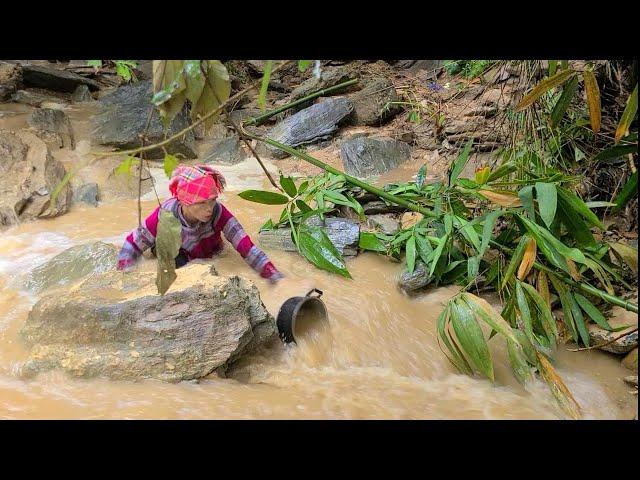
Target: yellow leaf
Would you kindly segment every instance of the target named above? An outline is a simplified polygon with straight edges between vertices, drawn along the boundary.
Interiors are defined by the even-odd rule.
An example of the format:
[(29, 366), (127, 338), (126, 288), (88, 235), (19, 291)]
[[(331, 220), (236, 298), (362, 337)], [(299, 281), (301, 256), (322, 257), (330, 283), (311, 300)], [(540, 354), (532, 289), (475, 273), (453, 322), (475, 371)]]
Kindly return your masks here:
[(600, 93), (596, 79), (592, 71), (584, 70), (583, 75), (584, 81), (592, 128), (595, 134), (599, 132), (601, 123), (601, 112)]
[(423, 215), (416, 212), (410, 211), (412, 212), (406, 212), (402, 215), (401, 220), (401, 228), (406, 229), (410, 228), (423, 219)]
[(581, 276), (573, 260), (572, 260), (568, 258), (566, 260), (570, 273), (570, 275), (574, 281), (579, 281), (581, 280)]
[(523, 110), (535, 102), (540, 97), (549, 90), (562, 84), (574, 75), (576, 71), (569, 69), (561, 70), (561, 71), (550, 77), (543, 80), (537, 85), (526, 95), (522, 99), (515, 109), (516, 112)]
[(638, 271), (638, 250), (626, 245), (619, 243), (609, 243), (610, 246), (620, 259), (621, 258), (637, 275)]
[(536, 257), (536, 249), (537, 245), (535, 240), (532, 236), (529, 241), (525, 249), (521, 263), (518, 270), (517, 277), (520, 280), (524, 280), (529, 273), (535, 261)]
[(517, 207), (522, 205), (520, 198), (512, 192), (504, 191), (478, 190), (479, 195), (480, 194), (492, 202), (501, 206), (508, 207)]
[(637, 112), (638, 96), (638, 86), (637, 83), (632, 93), (627, 100), (626, 106), (624, 111), (621, 117), (620, 122), (616, 130), (615, 137), (616, 144), (626, 133), (629, 129), (631, 123), (635, 117)]
[(490, 175), (491, 171), (490, 167), (486, 166), (476, 170), (475, 175), (475, 181), (480, 185), (481, 185), (485, 184)]
[(545, 301), (548, 307), (551, 308), (551, 299), (549, 287), (547, 277), (545, 271), (539, 270), (536, 282), (537, 290), (540, 295)]
[(539, 362), (540, 372), (543, 378), (550, 388), (553, 394), (565, 412), (576, 420), (581, 418), (581, 408), (571, 393), (549, 361), (542, 355), (536, 351), (536, 355)]

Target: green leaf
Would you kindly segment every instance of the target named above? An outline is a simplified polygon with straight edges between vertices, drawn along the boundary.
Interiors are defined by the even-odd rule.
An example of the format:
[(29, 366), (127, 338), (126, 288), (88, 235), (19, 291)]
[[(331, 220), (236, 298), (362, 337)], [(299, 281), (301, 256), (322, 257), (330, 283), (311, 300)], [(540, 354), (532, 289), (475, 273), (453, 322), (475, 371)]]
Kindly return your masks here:
[(130, 69), (128, 66), (121, 63), (116, 63), (116, 71), (117, 75), (121, 76), (127, 82), (131, 80), (131, 78), (132, 74)]
[(572, 301), (568, 296), (569, 291), (565, 284), (554, 275), (553, 274), (548, 276), (560, 298), (563, 311), (563, 322), (567, 327), (572, 336), (573, 340), (577, 343), (579, 339), (574, 318), (573, 317), (571, 306)]
[(492, 172), (490, 174), (487, 180), (487, 183), (490, 183), (512, 173), (516, 171), (518, 167), (514, 164), (509, 162), (502, 165)]
[(478, 255), (481, 259), (488, 247), (492, 236), (495, 223), (498, 217), (502, 215), (503, 211), (499, 210), (492, 210), (487, 216), (484, 222), (483, 228), (482, 239), (480, 250)]
[(314, 211), (311, 207), (302, 200), (298, 198), (295, 202), (301, 212), (306, 213)]
[(102, 60), (87, 60), (86, 64), (87, 66), (91, 66), (96, 68), (100, 68), (101, 67), (103, 63)]
[(158, 108), (163, 123), (166, 129), (173, 119), (183, 107), (186, 98), (184, 91), (186, 87), (186, 83), (183, 74), (183, 60), (153, 60), (153, 88), (154, 96), (152, 101)]
[(585, 219), (588, 223), (601, 229), (602, 230), (606, 230), (598, 218), (586, 205), (581, 199), (571, 192), (561, 187), (557, 187), (558, 196), (562, 198), (574, 212), (578, 214)]
[(590, 230), (581, 217), (572, 212), (570, 208), (563, 199), (560, 199), (558, 203), (559, 207), (558, 214), (559, 218), (566, 227), (569, 235), (574, 238), (579, 246), (586, 247), (592, 247), (596, 245), (596, 242)]
[(638, 105), (638, 85), (636, 84), (632, 93), (629, 97), (615, 134), (615, 141), (618, 142), (626, 133), (629, 129), (631, 124), (636, 116)]
[(557, 205), (557, 194), (555, 184), (538, 182), (535, 185), (537, 198), (539, 206), (539, 212), (542, 219), (549, 228), (550, 228), (555, 216)]
[(185, 60), (183, 69), (186, 80), (186, 84), (185, 95), (192, 105), (196, 105), (202, 94), (206, 81), (202, 72), (200, 60)]
[(524, 282), (520, 282), (527, 293), (534, 303), (539, 314), (539, 317), (542, 321), (543, 328), (550, 342), (555, 343), (558, 336), (557, 326), (551, 312), (550, 308), (534, 287)]
[(516, 297), (519, 313), (520, 311), (520, 317), (523, 323), (525, 333), (530, 342), (535, 345), (537, 343), (535, 335), (534, 335), (532, 318), (528, 303), (524, 291), (522, 282), (516, 281)]
[(274, 225), (271, 219), (270, 219), (258, 229), (260, 230), (258, 231), (265, 231), (272, 230), (274, 229)]
[(413, 273), (415, 267), (416, 253), (416, 241), (415, 236), (411, 236), (408, 240), (406, 244), (406, 261), (409, 274)]
[(300, 72), (302, 72), (306, 71), (309, 66), (313, 63), (313, 60), (298, 60), (298, 68)]
[(267, 60), (264, 65), (262, 81), (257, 103), (260, 109), (264, 111), (266, 99), (266, 95), (269, 83), (273, 64), (273, 60)]
[(298, 248), (301, 254), (314, 265), (323, 270), (338, 274), (347, 278), (352, 278), (347, 269), (341, 254), (336, 249), (324, 231), (320, 227), (302, 225), (298, 233)]
[(422, 189), (423, 186), (426, 178), (427, 169), (427, 165), (425, 162), (420, 168), (417, 174), (416, 181), (416, 185), (418, 189)]
[(469, 158), (469, 156), (473, 143), (473, 139), (470, 139), (465, 146), (463, 150), (455, 161), (452, 168), (449, 181), (449, 186), (453, 185), (464, 168)]
[(140, 160), (136, 158), (131, 156), (127, 156), (118, 166), (114, 171), (115, 174), (130, 174), (132, 166), (140, 164)]
[(584, 345), (589, 347), (590, 343), (590, 339), (587, 327), (583, 316), (576, 300), (574, 296), (571, 292), (567, 292), (567, 296), (572, 314), (572, 316), (576, 324), (577, 329)]
[(533, 375), (532, 370), (528, 363), (522, 347), (520, 345), (508, 340), (507, 343), (507, 348), (508, 356), (512, 370), (518, 381), (523, 385), (525, 385), (533, 379)]
[(607, 330), (612, 331), (613, 329), (609, 324), (603, 314), (586, 298), (578, 293), (574, 293), (574, 297), (576, 301), (582, 310), (597, 324), (602, 328)]
[(616, 145), (603, 150), (593, 157), (592, 161), (597, 162), (606, 160), (619, 158), (625, 155), (636, 153), (638, 149), (637, 143), (632, 145)]
[(472, 180), (464, 178), (458, 178), (457, 180), (457, 184), (464, 188), (471, 189), (476, 189), (479, 187), (478, 183)]
[(164, 171), (167, 177), (167, 178), (171, 178), (172, 173), (179, 163), (179, 159), (175, 156), (170, 154), (166, 154), (163, 161), (163, 165)]
[(616, 206), (613, 210), (614, 213), (622, 209), (633, 197), (637, 195), (638, 191), (638, 174), (636, 170), (631, 176), (620, 192), (617, 196), (615, 200)]
[(452, 338), (450, 341), (448, 333), (446, 330), (446, 320), (449, 315), (451, 302), (447, 306), (438, 317), (437, 326), (439, 336), (443, 341), (454, 358), (452, 358), (444, 352), (447, 359), (460, 371), (468, 375), (473, 375), (473, 370), (458, 348)]
[(305, 181), (301, 183), (298, 189), (298, 193), (301, 195), (306, 191), (309, 185), (309, 182), (305, 180)]
[(180, 222), (171, 212), (161, 209), (160, 212), (155, 245), (156, 249), (156, 254), (158, 259), (156, 285), (160, 295), (164, 295), (174, 281), (177, 277), (175, 271), (175, 259), (179, 252), (182, 242), (182, 228)]
[(387, 250), (383, 244), (374, 233), (368, 232), (361, 232), (359, 239), (359, 247), (364, 250), (379, 252), (384, 252)]
[(425, 266), (429, 265), (429, 258), (433, 251), (430, 242), (421, 234), (416, 232), (415, 237), (416, 241), (416, 245), (418, 254), (425, 265)]
[(627, 245), (615, 242), (616, 243), (609, 243), (609, 245), (616, 255), (623, 261), (637, 274), (638, 272), (638, 250)]
[(463, 350), (469, 358), (473, 366), (481, 373), (492, 381), (494, 381), (494, 376), (493, 365), (489, 349), (481, 329), (468, 306), (464, 302), (454, 301), (451, 306), (451, 322), (457, 338)]
[(559, 86), (574, 76), (576, 72), (572, 70), (565, 69), (550, 77), (544, 79), (537, 85), (526, 95), (523, 98), (513, 111), (518, 112), (530, 106), (539, 98), (551, 89)]
[(558, 126), (577, 90), (579, 82), (577, 77), (573, 77), (563, 89), (563, 91), (560, 97), (556, 103), (551, 114), (551, 125), (553, 129)]
[(433, 254), (433, 258), (431, 263), (431, 267), (430, 271), (429, 276), (433, 276), (434, 271), (443, 252), (444, 248), (447, 243), (449, 239), (449, 235), (446, 235), (439, 239), (440, 242), (438, 246), (435, 250)]
[(280, 175), (280, 184), (289, 197), (295, 197), (297, 193), (297, 190), (294, 182), (292, 178), (290, 177), (286, 177), (282, 175)]
[(453, 217), (451, 214), (447, 214), (444, 216), (444, 220), (445, 232), (447, 235), (451, 235), (452, 231), (453, 221)]
[(584, 254), (578, 249), (568, 247), (554, 236), (542, 226), (537, 225), (520, 215), (516, 215), (523, 223), (529, 232), (536, 240), (538, 247), (553, 264), (569, 273), (565, 259), (568, 258), (578, 263), (585, 264), (585, 259)]
[(500, 289), (504, 289), (507, 284), (513, 277), (516, 270), (520, 264), (524, 255), (526, 248), (529, 243), (531, 237), (527, 234), (523, 234), (516, 248), (513, 253), (509, 264), (504, 274), (502, 283)]
[(592, 201), (590, 202), (585, 202), (585, 204), (589, 209), (596, 208), (611, 207), (616, 206), (616, 203), (604, 201)]
[(556, 73), (558, 62), (557, 60), (548, 60), (548, 72), (549, 76), (553, 76)]
[(583, 73), (584, 84), (586, 92), (591, 124), (593, 132), (597, 134), (600, 130), (601, 120), (601, 110), (600, 91), (595, 76), (592, 71), (586, 69)]
[(525, 210), (529, 216), (530, 219), (535, 222), (535, 212), (533, 198), (533, 185), (529, 185), (524, 187), (518, 192), (518, 196), (520, 199)]
[(468, 292), (464, 292), (461, 296), (468, 305), (470, 309), (474, 312), (494, 330), (502, 335), (507, 339), (517, 344), (521, 343), (515, 336), (510, 326), (491, 306), (487, 301)]
[(238, 196), (246, 200), (258, 203), (272, 205), (283, 205), (288, 203), (289, 199), (285, 196), (281, 194), (273, 192), (256, 190), (246, 190), (239, 193)]

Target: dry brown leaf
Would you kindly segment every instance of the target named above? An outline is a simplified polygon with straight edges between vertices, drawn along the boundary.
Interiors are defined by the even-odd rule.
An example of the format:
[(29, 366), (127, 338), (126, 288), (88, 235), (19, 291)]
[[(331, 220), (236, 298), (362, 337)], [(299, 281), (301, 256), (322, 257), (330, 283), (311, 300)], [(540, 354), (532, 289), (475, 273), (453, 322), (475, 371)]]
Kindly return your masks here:
[(535, 240), (532, 236), (527, 244), (517, 274), (517, 278), (522, 281), (526, 278), (534, 264), (536, 257), (536, 249), (537, 245)]
[(485, 197), (490, 201), (498, 205), (506, 207), (517, 207), (522, 205), (520, 198), (515, 194), (511, 192), (500, 192), (488, 190), (478, 190), (478, 193)]

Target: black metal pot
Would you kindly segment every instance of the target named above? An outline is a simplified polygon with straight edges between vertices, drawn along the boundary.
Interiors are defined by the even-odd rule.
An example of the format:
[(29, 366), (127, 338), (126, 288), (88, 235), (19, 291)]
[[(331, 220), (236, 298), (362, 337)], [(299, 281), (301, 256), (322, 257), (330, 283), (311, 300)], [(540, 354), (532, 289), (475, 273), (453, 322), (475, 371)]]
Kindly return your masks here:
[[(296, 342), (295, 338), (297, 321), (304, 316), (317, 316), (316, 321), (327, 321), (328, 317), (326, 307), (320, 298), (324, 292), (314, 288), (303, 297), (293, 297), (284, 302), (279, 311), (277, 317), (277, 326), (280, 337), (284, 343)], [(317, 296), (312, 296), (313, 293), (317, 293)]]

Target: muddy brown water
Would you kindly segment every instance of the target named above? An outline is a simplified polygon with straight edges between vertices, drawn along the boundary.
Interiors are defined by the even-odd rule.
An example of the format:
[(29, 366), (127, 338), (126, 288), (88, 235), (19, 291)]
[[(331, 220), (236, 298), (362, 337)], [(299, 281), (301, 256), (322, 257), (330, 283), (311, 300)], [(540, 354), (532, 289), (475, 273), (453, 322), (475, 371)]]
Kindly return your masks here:
[[(454, 287), (436, 288), (412, 299), (401, 293), (395, 286), (400, 266), (368, 252), (347, 262), (354, 279), (349, 280), (318, 270), (293, 253), (267, 250), (268, 255), (288, 278), (274, 287), (258, 277), (229, 245), (221, 256), (213, 260), (220, 274), (240, 274), (256, 282), (263, 301), (273, 316), (288, 297), (304, 295), (312, 286), (322, 290), (329, 315), (328, 327), (316, 329), (296, 345), (278, 345), (242, 360), (240, 369), (246, 373), (242, 381), (211, 376), (200, 381), (169, 384), (153, 380), (134, 382), (71, 378), (62, 372), (50, 372), (26, 381), (15, 374), (29, 354), (17, 334), (37, 298), (19, 286), (29, 271), (70, 246), (99, 239), (120, 246), (127, 232), (137, 225), (137, 201), (130, 199), (105, 198), (98, 208), (79, 204), (58, 218), (27, 223), (7, 229), (0, 236), (0, 419), (562, 419), (566, 418), (543, 383), (537, 381), (525, 389), (517, 383), (510, 371), (504, 346), (496, 337), (490, 343), (496, 366), (496, 383), (457, 373), (443, 355), (437, 343), (436, 320), (446, 301), (458, 291)], [(598, 351), (571, 353), (560, 347), (555, 365), (589, 419), (632, 419), (637, 409), (637, 399), (621, 379), (630, 373), (620, 366), (620, 358)], [(253, 204), (240, 199), (236, 193), (247, 188), (269, 188), (256, 162), (250, 159), (234, 167), (220, 166), (230, 185), (222, 199), (255, 240), (258, 229), (268, 217), (277, 218), (279, 207)], [(23, 129), (30, 108), (6, 103), (0, 106), (0, 128)], [(87, 115), (80, 107), (67, 107), (79, 139), (85, 138), (88, 126)], [(60, 150), (53, 154), (70, 166), (83, 158), (81, 141), (75, 152)], [(168, 195), (162, 169), (153, 169), (161, 199)], [(142, 207), (145, 216), (158, 204), (153, 193), (145, 195)], [(85, 171), (85, 175), (104, 178), (99, 161)], [(276, 174), (278, 162), (268, 163), (269, 168)]]

